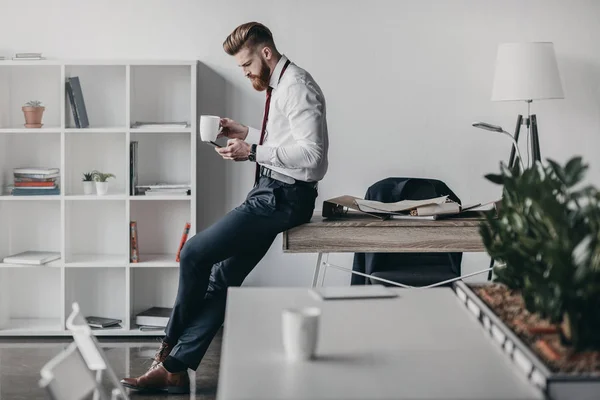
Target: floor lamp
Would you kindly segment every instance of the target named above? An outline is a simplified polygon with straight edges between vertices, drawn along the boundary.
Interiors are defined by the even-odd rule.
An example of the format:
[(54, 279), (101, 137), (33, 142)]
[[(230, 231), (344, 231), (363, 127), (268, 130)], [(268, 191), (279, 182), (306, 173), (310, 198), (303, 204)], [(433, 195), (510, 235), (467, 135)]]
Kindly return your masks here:
[[(549, 42), (526, 42), (522, 43), (508, 43), (500, 44), (497, 51), (496, 66), (492, 94), (492, 101), (527, 101), (528, 109), (527, 118), (524, 120), (522, 115), (518, 115), (513, 139), (518, 142), (521, 126), (526, 125), (530, 142), (532, 155), (532, 164), (536, 161), (541, 161), (541, 156), (538, 127), (536, 115), (531, 113), (531, 104), (533, 100), (552, 99), (560, 99), (564, 98), (563, 90), (555, 54), (553, 43)], [(516, 150), (512, 148), (510, 157), (509, 166), (513, 164)]]

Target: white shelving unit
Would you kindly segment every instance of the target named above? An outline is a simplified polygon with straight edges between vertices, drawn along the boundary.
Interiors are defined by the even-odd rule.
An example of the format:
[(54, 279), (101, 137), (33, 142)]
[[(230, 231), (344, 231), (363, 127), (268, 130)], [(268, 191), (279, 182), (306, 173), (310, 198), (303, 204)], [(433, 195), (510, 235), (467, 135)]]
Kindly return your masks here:
[[(122, 329), (95, 330), (96, 335), (162, 335), (163, 331), (140, 331), (134, 322), (134, 315), (152, 306), (171, 307), (176, 296), (178, 273), (175, 257), (185, 223), (191, 222), (190, 238), (196, 232), (197, 61), (107, 60), (43, 60), (39, 61), (0, 61), (0, 336), (57, 336), (68, 335), (64, 325), (73, 301), (78, 301), (84, 314), (122, 319)], [(12, 183), (14, 167), (60, 167), (60, 196), (11, 196), (1, 191), (4, 185)], [(130, 144), (133, 140), (138, 142), (138, 178), (141, 185), (162, 182), (191, 184), (191, 195), (166, 195), (156, 196), (130, 195)], [(65, 87), (66, 77), (79, 76), (90, 124), (89, 128), (76, 129)], [(27, 266), (1, 263), (3, 257), (27, 250), (60, 251), (61, 259), (42, 266)], [(109, 180), (109, 192), (106, 196), (84, 195), (81, 180), (82, 174), (94, 169), (115, 174), (117, 178)], [(30, 100), (40, 100), (46, 108), (41, 129), (25, 129), (21, 105)], [(134, 121), (188, 121), (189, 128), (131, 128)], [(140, 263), (130, 263), (130, 223), (133, 219), (137, 222)]]

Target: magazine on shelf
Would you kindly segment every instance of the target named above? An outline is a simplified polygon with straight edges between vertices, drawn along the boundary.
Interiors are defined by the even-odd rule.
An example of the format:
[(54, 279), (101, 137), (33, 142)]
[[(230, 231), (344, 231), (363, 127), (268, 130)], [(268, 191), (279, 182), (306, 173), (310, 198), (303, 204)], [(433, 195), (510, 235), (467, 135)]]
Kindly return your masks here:
[(20, 253), (8, 256), (3, 259), (3, 262), (7, 264), (41, 265), (46, 264), (46, 263), (57, 260), (61, 258), (61, 254), (58, 252), (36, 251), (26, 251)]

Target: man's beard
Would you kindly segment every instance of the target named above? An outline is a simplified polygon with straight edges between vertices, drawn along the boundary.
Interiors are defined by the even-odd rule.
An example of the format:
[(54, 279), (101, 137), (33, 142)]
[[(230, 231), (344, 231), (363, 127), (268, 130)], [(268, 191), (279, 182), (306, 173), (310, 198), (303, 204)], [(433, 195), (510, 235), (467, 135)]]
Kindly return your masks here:
[(255, 90), (259, 91), (263, 91), (267, 89), (269, 85), (270, 81), (270, 70), (267, 64), (261, 59), (261, 67), (259, 75), (250, 75), (249, 77)]

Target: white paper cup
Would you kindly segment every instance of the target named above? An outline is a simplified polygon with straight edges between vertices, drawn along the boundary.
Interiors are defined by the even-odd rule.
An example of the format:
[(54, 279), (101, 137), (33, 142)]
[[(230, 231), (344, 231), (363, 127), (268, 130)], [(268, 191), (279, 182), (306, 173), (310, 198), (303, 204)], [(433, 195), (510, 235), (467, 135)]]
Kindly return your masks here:
[(202, 141), (208, 142), (216, 140), (220, 130), (220, 117), (216, 116), (208, 115), (202, 115), (200, 118), (200, 136)]
[(282, 339), (285, 352), (288, 359), (292, 361), (297, 361), (308, 360), (314, 357), (317, 345), (317, 341), (319, 328), (319, 321), (321, 313), (321, 309), (314, 307), (308, 307), (297, 309), (284, 309), (282, 313)]

